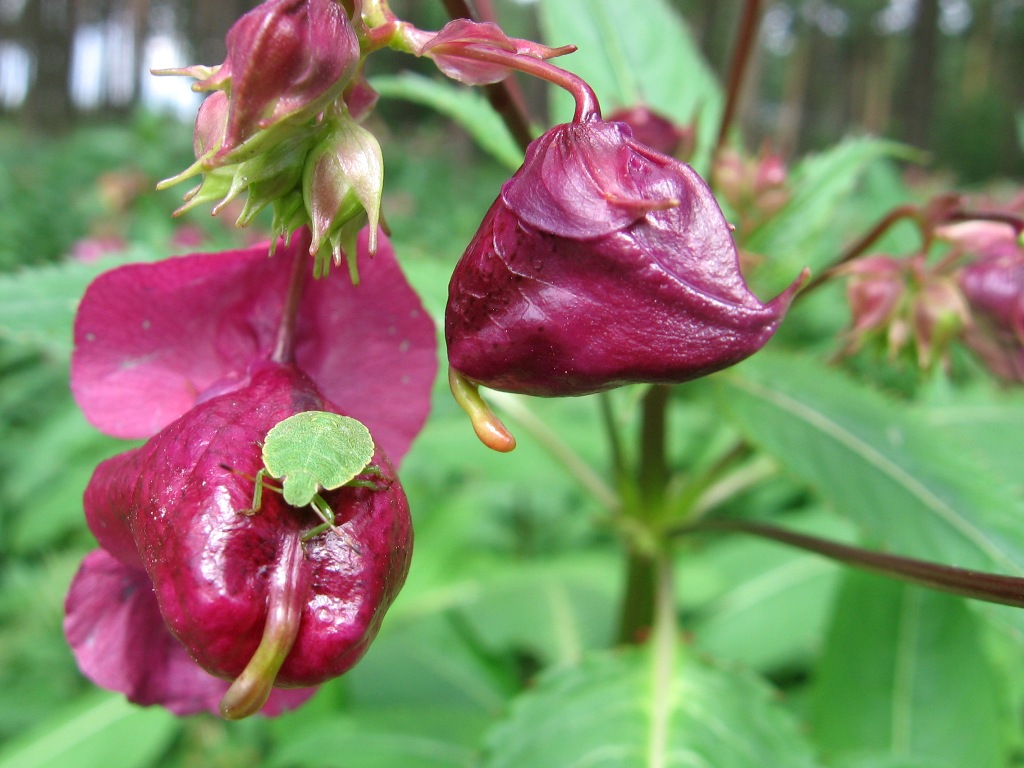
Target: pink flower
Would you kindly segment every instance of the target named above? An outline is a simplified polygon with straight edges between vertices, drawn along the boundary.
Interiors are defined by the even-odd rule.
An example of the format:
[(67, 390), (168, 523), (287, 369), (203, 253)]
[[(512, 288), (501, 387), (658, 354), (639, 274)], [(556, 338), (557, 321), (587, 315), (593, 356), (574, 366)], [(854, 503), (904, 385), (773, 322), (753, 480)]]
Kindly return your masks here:
[[(308, 261), (309, 232), (303, 230), (268, 260), (266, 246), (123, 267), (100, 276), (85, 293), (76, 322), (76, 347), (72, 361), (72, 390), (88, 418), (101, 430), (120, 437), (150, 437), (144, 445), (99, 465), (84, 497), (87, 520), (102, 549), (87, 557), (68, 594), (65, 630), (82, 670), (97, 683), (123, 692), (138, 704), (162, 704), (180, 715), (215, 708), (229, 686), (223, 678), (238, 677), (263, 645), (272, 616), (278, 616), (274, 667), (257, 675), (270, 695), (264, 712), (270, 715), (300, 704), (312, 690), (269, 690), (269, 685), (312, 686), (344, 671), (361, 656), (403, 580), (412, 546), (407, 504), (388, 457), (398, 462), (425, 420), (436, 364), (433, 327), (414, 292), (403, 279), (384, 236), (374, 260), (367, 257), (365, 231), (357, 248), (362, 282), (354, 287), (341, 272), (307, 285), (294, 328), (295, 364), (271, 362), (291, 266), (296, 256)], [(257, 514), (242, 514), (252, 503), (255, 475), (261, 466), (260, 442), (275, 423), (304, 409), (343, 412), (367, 424), (378, 447), (372, 463), (380, 471), (371, 488), (343, 488), (325, 494), (339, 525), (301, 544), (301, 536), (319, 522), (310, 510), (293, 508), (269, 490)]]

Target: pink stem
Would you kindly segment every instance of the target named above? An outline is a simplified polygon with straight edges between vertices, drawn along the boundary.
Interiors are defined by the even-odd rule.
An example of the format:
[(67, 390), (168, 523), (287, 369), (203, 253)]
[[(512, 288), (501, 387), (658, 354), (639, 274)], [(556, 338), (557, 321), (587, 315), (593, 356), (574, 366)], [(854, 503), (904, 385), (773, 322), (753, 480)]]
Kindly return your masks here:
[(294, 345), (297, 316), (305, 286), (307, 272), (310, 268), (307, 254), (311, 241), (311, 235), (307, 227), (303, 227), (292, 235), (292, 239), (285, 252), (293, 251), (294, 255), (285, 301), (271, 360), (277, 363), (294, 363)]
[(570, 93), (576, 101), (576, 108), (573, 121), (577, 123), (600, 119), (601, 115), (600, 106), (593, 89), (581, 78), (542, 59), (496, 48), (464, 43), (452, 43), (436, 46), (430, 53), (454, 55), (463, 58), (497, 64), (540, 78), (560, 87)]

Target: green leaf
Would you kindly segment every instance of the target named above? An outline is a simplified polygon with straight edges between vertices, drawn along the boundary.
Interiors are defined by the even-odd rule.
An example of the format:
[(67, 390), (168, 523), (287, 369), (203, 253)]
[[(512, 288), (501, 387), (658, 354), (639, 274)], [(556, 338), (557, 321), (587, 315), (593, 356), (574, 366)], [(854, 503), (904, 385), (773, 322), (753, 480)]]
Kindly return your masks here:
[[(704, 161), (714, 141), (724, 103), (722, 91), (683, 20), (665, 0), (647, 0), (640, 4), (623, 3), (619, 0), (546, 0), (541, 5), (541, 24), (546, 41), (553, 45), (573, 44), (579, 47), (576, 52), (555, 62), (586, 80), (595, 91), (606, 114), (617, 108), (645, 104), (680, 123), (688, 124), (698, 115), (699, 146), (705, 149), (697, 164)], [(563, 96), (553, 112), (557, 121), (565, 121), (573, 112)]]
[(1020, 527), (1021, 507), (1018, 497), (992, 478), (985, 469), (904, 408), (823, 365), (800, 357), (763, 353), (718, 378), (724, 402), (750, 438), (811, 487), (835, 509), (867, 530), (873, 542), (904, 554), (970, 568), (998, 571), (1012, 575), (1024, 574), (1024, 529)]
[(66, 358), (71, 354), (74, 316), (80, 299), (89, 283), (102, 272), (133, 260), (152, 260), (156, 255), (147, 248), (136, 246), (125, 253), (90, 263), (68, 262), (22, 270), (0, 275), (0, 339), (38, 348), (60, 358)]
[(814, 682), (811, 713), (812, 730), (822, 751), (837, 758), (858, 757), (856, 765), (928, 766), (994, 768), (1006, 765), (1004, 730), (1005, 713), (999, 683), (985, 653), (977, 619), (961, 599), (851, 571), (842, 586), (825, 651)]
[(404, 73), (399, 75), (374, 77), (370, 81), (371, 86), (383, 97), (402, 99), (427, 106), (452, 119), (463, 127), (480, 147), (510, 169), (517, 169), (523, 161), (523, 153), (499, 115), (479, 93), (469, 88), (457, 86), (412, 73)]
[(356, 419), (325, 411), (306, 411), (294, 415), (277, 424), (267, 434), (262, 453), (264, 463), (271, 476), (283, 481), (283, 494), (287, 503), (294, 506), (308, 505), (320, 489), (333, 490), (350, 481), (368, 466), (374, 453), (374, 443), (368, 429)]
[[(842, 221), (849, 210), (851, 195), (863, 172), (873, 163), (885, 157), (912, 157), (912, 150), (896, 142), (872, 138), (856, 138), (847, 140), (821, 153), (804, 158), (790, 175), (792, 196), (783, 208), (749, 236), (745, 244), (746, 249), (770, 257), (761, 271), (765, 282), (775, 286), (787, 285), (802, 268), (809, 267), (816, 274), (838, 257), (844, 244), (842, 239), (852, 235), (837, 230), (837, 221)], [(858, 227), (872, 223), (857, 222)]]
[(655, 642), (639, 650), (593, 655), (578, 665), (550, 672), (514, 702), (509, 717), (491, 732), (483, 765), (487, 768), (564, 768), (569, 765), (608, 768), (712, 766), (716, 768), (793, 768), (813, 765), (809, 749), (787, 714), (773, 699), (772, 692), (758, 680), (744, 673), (728, 672), (702, 663), (679, 646), (664, 648)]
[(268, 768), (292, 768), (296, 766), (316, 766), (320, 768), (438, 768), (469, 768), (476, 765), (475, 741), (488, 720), (463, 711), (433, 706), (405, 709), (392, 707), (354, 708), (352, 712), (314, 720), (300, 718), (284, 732), (279, 731), (277, 745), (264, 765)]
[[(684, 600), (684, 608), (694, 616), (688, 625), (697, 646), (723, 661), (734, 660), (760, 670), (794, 669), (806, 664), (819, 647), (833, 597), (838, 568), (826, 559), (773, 543), (742, 536), (722, 536), (708, 540), (699, 555), (680, 558), (678, 589)], [(849, 537), (848, 525), (832, 514), (819, 513), (814, 515), (787, 516), (785, 526), (813, 534), (841, 540)]]
[(150, 765), (168, 746), (178, 729), (178, 722), (174, 716), (159, 708), (140, 708), (130, 704), (118, 695), (96, 693), (60, 710), (49, 720), (0, 750), (0, 768), (111, 768), (142, 768)]

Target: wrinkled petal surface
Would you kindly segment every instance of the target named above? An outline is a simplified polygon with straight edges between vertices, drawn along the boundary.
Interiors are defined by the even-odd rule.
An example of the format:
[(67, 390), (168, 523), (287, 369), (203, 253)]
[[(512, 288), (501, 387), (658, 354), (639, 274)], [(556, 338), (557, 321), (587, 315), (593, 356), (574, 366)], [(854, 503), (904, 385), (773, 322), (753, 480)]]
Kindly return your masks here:
[[(219, 677), (234, 678), (241, 672), (259, 644), (267, 610), (268, 581), (288, 539), (298, 537), (321, 522), (310, 509), (287, 506), (279, 493), (265, 489), (261, 507), (255, 514), (243, 514), (253, 503), (254, 477), (262, 465), (261, 444), (270, 428), (289, 416), (305, 410), (336, 410), (302, 373), (291, 367), (268, 364), (254, 373), (247, 387), (203, 401), (136, 450), (100, 465), (86, 493), (86, 515), (91, 531), (130, 567), (143, 567), (153, 585), (161, 614), (172, 632), (204, 669)], [(314, 685), (343, 673), (363, 655), (406, 576), (411, 555), (412, 531), (407, 501), (387, 457), (378, 451), (371, 463), (380, 470), (372, 487), (345, 487), (323, 494), (341, 528), (324, 532), (304, 544), (304, 573), (308, 576), (309, 590), (297, 637), (276, 679), (285, 687)]]
[[(160, 704), (179, 716), (206, 711), (217, 714), (219, 701), (230, 684), (201, 669), (168, 630), (160, 613), (152, 586), (145, 571), (125, 565), (101, 548), (89, 554), (74, 579), (66, 601), (65, 632), (82, 672), (99, 686), (125, 694), (130, 701), (142, 705)], [(262, 711), (267, 715), (275, 715), (298, 706), (315, 693), (315, 688), (275, 690)]]
[[(293, 258), (307, 258), (308, 232), (302, 233), (268, 259), (266, 245), (236, 251), (178, 257), (156, 263), (127, 265), (103, 274), (92, 283), (83, 297), (76, 320), (70, 384), (76, 399), (89, 421), (106, 434), (124, 438), (145, 438), (158, 432), (203, 399), (246, 385), (251, 365), (270, 358), (274, 347)], [(295, 363), (311, 377), (325, 397), (368, 426), (386, 453), (399, 461), (424, 422), (429, 408), (430, 388), (437, 370), (433, 323), (402, 274), (387, 239), (380, 234), (377, 255), (368, 257), (365, 231), (360, 234), (358, 252), (360, 283), (354, 287), (343, 270), (334, 270), (327, 279), (308, 281), (297, 319)]]
[(450, 284), (445, 333), (451, 366), (472, 380), (496, 389), (548, 396), (585, 394), (633, 382), (681, 382), (725, 368), (756, 352), (774, 333), (799, 282), (765, 306), (750, 292), (740, 272), (737, 252), (728, 225), (707, 186), (691, 168), (631, 140), (628, 126), (597, 121), (556, 127), (532, 144), (523, 167), (506, 184), (456, 268)]

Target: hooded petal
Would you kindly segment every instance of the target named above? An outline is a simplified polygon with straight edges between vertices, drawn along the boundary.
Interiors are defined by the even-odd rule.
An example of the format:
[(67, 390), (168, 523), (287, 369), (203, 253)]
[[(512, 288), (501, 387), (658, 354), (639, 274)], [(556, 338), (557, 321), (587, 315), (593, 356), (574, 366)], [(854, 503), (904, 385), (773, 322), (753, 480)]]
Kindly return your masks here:
[(494, 388), (536, 395), (581, 395), (633, 382), (681, 382), (728, 367), (760, 349), (777, 329), (799, 281), (769, 304), (762, 304), (748, 289), (739, 268), (738, 255), (727, 224), (708, 187), (691, 168), (633, 141), (626, 125), (592, 122), (554, 128), (532, 144), (523, 167), (505, 186), (457, 266), (450, 284), (445, 330), (450, 365), (469, 379)]
[[(305, 258), (310, 235), (304, 230), (268, 260), (266, 244), (238, 251), (177, 257), (156, 263), (127, 265), (100, 275), (88, 288), (77, 313), (71, 376), (72, 391), (86, 416), (98, 429), (121, 438), (144, 438), (156, 433), (203, 399), (244, 386), (252, 366), (271, 357), (293, 258)], [(388, 242), (381, 234), (376, 257), (367, 256), (365, 230), (358, 239), (360, 283), (354, 287), (342, 270), (335, 270), (326, 280), (309, 281), (296, 322), (296, 363), (313, 378), (322, 394), (369, 427), (379, 444), (398, 461), (427, 417), (431, 384), (437, 371), (433, 324), (401, 272)]]

